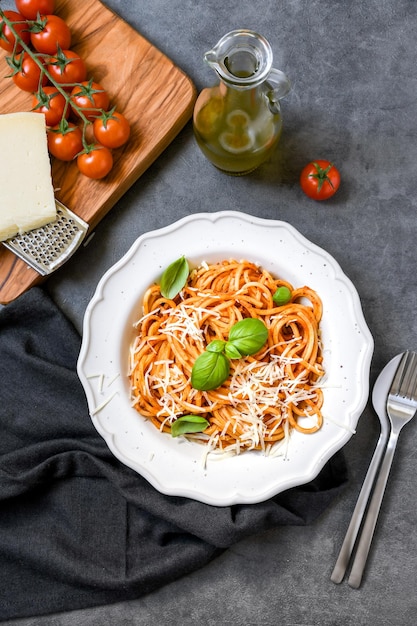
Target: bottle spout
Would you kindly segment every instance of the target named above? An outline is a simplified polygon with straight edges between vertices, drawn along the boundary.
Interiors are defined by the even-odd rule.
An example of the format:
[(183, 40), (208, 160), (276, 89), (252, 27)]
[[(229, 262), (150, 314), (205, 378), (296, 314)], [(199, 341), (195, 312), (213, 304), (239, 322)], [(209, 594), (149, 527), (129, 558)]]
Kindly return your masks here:
[(249, 89), (268, 82), (267, 89), (272, 90), (276, 102), (289, 92), (289, 82), (284, 73), (272, 68), (273, 58), (271, 46), (265, 38), (253, 31), (242, 29), (229, 32), (225, 35), (209, 50), (204, 55), (204, 60), (219, 76), (224, 82), (241, 89)]
[(218, 59), (217, 51), (215, 49), (211, 49), (204, 54), (204, 61), (211, 67), (216, 70), (217, 70), (219, 66)]

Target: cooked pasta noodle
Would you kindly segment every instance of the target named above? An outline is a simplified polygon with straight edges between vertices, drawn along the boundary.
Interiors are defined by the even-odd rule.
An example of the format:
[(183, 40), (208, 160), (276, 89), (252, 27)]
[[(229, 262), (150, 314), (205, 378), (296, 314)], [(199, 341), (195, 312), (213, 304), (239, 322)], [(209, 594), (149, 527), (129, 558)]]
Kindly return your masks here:
[[(322, 303), (316, 292), (308, 287), (295, 288), (286, 281), (274, 278), (268, 271), (250, 262), (231, 260), (209, 265), (205, 263), (191, 272), (185, 286), (173, 300), (164, 299), (157, 284), (149, 287), (143, 300), (143, 315), (136, 324), (137, 335), (131, 349), (130, 375), (132, 403), (139, 413), (150, 420), (161, 431), (170, 432), (171, 424), (180, 416), (191, 414), (204, 416), (210, 423), (204, 432), (190, 435), (195, 440), (208, 443), (209, 448), (237, 453), (251, 448), (270, 452), (272, 446), (286, 437), (293, 428), (303, 433), (312, 433), (321, 428), (323, 395), (319, 382), (323, 374), (319, 327), (322, 314)], [(198, 391), (190, 385), (191, 370), (196, 359), (214, 338), (226, 341), (231, 327), (240, 320), (247, 317), (260, 318), (268, 328), (268, 341), (256, 355), (231, 360), (230, 375), (220, 387), (211, 391)], [(272, 297), (279, 286), (289, 287), (292, 299), (286, 304), (277, 307)]]

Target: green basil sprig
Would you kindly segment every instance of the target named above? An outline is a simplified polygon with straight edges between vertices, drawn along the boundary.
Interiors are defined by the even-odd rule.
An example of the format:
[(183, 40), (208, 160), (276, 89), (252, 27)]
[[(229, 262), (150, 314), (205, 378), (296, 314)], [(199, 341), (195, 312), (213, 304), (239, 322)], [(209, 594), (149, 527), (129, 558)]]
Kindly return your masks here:
[(182, 256), (168, 266), (161, 276), (160, 287), (161, 294), (166, 298), (172, 299), (179, 293), (186, 283), (190, 272), (188, 263), (185, 257)]
[(230, 357), (233, 358), (239, 358), (243, 356), (247, 356), (252, 355), (259, 351), (265, 343), (268, 337), (268, 330), (264, 323), (260, 319), (254, 318), (245, 318), (233, 325), (229, 333), (229, 338), (226, 347), (231, 344), (240, 354), (240, 357)]
[(230, 330), (228, 341), (215, 340), (208, 344), (205, 352), (199, 355), (194, 363), (191, 374), (191, 384), (194, 389), (205, 391), (216, 389), (224, 383), (230, 372), (230, 359), (235, 359), (254, 354), (262, 348), (268, 337), (268, 329), (262, 321), (256, 318), (246, 318), (234, 324)]
[(209, 425), (208, 420), (201, 416), (191, 414), (180, 417), (172, 424), (171, 429), (171, 435), (174, 437), (189, 433), (201, 432), (205, 430)]
[(216, 389), (227, 379), (230, 371), (230, 363), (228, 358), (223, 352), (211, 351), (209, 349), (198, 356), (193, 366), (191, 376), (191, 384), (194, 389), (205, 391)]
[(286, 304), (290, 301), (291, 297), (291, 292), (289, 288), (285, 286), (279, 286), (275, 292), (272, 297), (273, 301), (279, 306), (285, 305)]

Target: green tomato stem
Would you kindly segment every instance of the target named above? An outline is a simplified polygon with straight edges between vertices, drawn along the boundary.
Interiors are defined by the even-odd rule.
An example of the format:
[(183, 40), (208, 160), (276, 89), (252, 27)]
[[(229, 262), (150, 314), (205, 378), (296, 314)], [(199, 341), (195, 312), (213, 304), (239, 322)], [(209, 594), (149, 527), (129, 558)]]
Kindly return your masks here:
[(318, 181), (318, 191), (320, 191), (325, 181), (329, 183), (332, 188), (335, 188), (331, 180), (328, 176), (328, 173), (333, 166), (332, 162), (324, 170), (318, 163), (314, 162), (312, 163), (316, 169), (316, 173), (312, 174), (308, 174), (310, 178), (316, 178)]

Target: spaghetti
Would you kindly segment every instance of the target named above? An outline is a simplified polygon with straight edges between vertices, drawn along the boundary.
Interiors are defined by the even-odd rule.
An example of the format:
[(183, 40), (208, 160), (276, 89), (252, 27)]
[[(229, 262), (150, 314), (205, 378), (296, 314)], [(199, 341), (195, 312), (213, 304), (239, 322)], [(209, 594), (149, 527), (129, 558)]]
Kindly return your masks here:
[[(253, 448), (269, 453), (273, 445), (286, 438), (292, 429), (311, 434), (321, 428), (323, 395), (318, 382), (323, 375), (319, 328), (322, 312), (322, 303), (316, 292), (308, 287), (294, 289), (290, 283), (273, 277), (269, 272), (250, 262), (231, 260), (209, 265), (205, 263), (191, 271), (185, 286), (173, 300), (162, 297), (158, 284), (149, 287), (143, 300), (143, 315), (135, 325), (137, 334), (130, 353), (130, 376), (132, 404), (139, 413), (149, 419), (161, 431), (170, 432), (172, 423), (182, 415), (203, 415), (210, 422), (204, 432), (186, 436), (208, 443), (209, 449), (237, 453)], [(261, 319), (268, 329), (268, 341), (256, 355), (231, 360), (230, 375), (220, 387), (211, 391), (199, 391), (192, 388), (190, 380), (193, 364), (209, 343), (215, 339), (226, 340), (230, 329), (237, 321), (249, 317)], [(279, 286), (285, 286), (291, 291), (291, 300), (286, 304), (277, 307), (272, 297)]]

